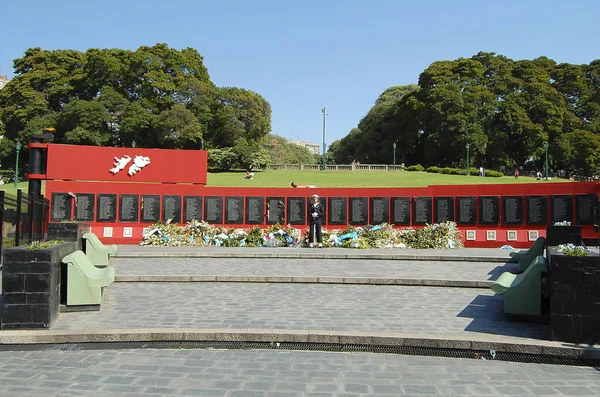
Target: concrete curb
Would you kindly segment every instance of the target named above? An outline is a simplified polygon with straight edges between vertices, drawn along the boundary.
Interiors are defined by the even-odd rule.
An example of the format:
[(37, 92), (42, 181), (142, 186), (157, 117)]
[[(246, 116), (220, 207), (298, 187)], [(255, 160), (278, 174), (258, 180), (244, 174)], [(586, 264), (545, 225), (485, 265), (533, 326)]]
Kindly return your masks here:
[(262, 283), (302, 283), (325, 284), (352, 284), (375, 285), (418, 286), (447, 287), (470, 288), (488, 288), (492, 285), (493, 281), (476, 281), (427, 279), (414, 279), (366, 277), (302, 276), (260, 276), (218, 275), (214, 276), (208, 275), (115, 275), (115, 282), (225, 282), (229, 283), (233, 282)]
[(315, 253), (309, 252), (305, 253), (257, 252), (224, 252), (220, 253), (216, 252), (121, 252), (117, 251), (111, 258), (269, 258), (302, 259), (359, 259), (382, 260), (401, 260), (424, 261), (448, 261), (505, 263), (509, 262), (509, 257), (472, 256), (428, 255), (398, 254), (349, 254), (325, 253)]
[(328, 344), (347, 344), (423, 348), (438, 348), (472, 350), (476, 352), (494, 350), (498, 352), (556, 356), (564, 358), (577, 358), (600, 359), (600, 349), (595, 346), (571, 344), (560, 342), (524, 339), (519, 341), (511, 341), (496, 335), (476, 335), (476, 337), (461, 337), (414, 335), (389, 332), (363, 332), (316, 330), (267, 329), (112, 329), (81, 332), (77, 331), (0, 331), (0, 345), (44, 344), (104, 343), (127, 342), (171, 342), (182, 341), (205, 342), (286, 342)]

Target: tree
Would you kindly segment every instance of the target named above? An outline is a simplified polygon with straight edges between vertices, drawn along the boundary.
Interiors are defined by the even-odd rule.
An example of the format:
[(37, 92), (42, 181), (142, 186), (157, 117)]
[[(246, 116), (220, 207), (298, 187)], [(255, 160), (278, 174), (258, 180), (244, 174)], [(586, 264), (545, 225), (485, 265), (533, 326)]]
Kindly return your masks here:
[(567, 134), (566, 137), (570, 145), (570, 149), (568, 153), (568, 158), (571, 164), (571, 170), (577, 175), (588, 177), (596, 176), (600, 175), (600, 135), (584, 130), (577, 130)]
[(261, 96), (251, 91), (231, 87), (218, 89), (211, 81), (201, 55), (193, 48), (178, 50), (170, 48), (165, 44), (157, 44), (151, 47), (145, 46), (133, 51), (118, 49), (90, 49), (86, 51), (28, 49), (23, 57), (14, 61), (15, 76), (0, 93), (0, 122), (2, 126), (4, 142), (0, 146), (0, 157), (5, 163), (16, 140), (27, 141), (30, 136), (39, 134), (44, 127), (56, 127), (55, 142), (94, 145), (131, 145), (134, 140), (141, 147), (158, 147), (200, 149), (206, 142), (206, 147), (232, 147), (242, 138), (256, 148), (255, 154), (261, 153), (260, 141), (270, 130), (271, 105)]

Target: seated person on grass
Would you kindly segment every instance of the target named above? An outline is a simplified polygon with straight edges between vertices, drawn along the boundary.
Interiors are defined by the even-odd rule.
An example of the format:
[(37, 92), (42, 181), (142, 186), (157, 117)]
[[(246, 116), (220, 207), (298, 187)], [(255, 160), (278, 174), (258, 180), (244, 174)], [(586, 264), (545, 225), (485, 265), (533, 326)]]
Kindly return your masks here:
[(250, 172), (250, 169), (247, 169), (245, 174), (244, 179), (253, 179), (254, 175), (254, 173)]

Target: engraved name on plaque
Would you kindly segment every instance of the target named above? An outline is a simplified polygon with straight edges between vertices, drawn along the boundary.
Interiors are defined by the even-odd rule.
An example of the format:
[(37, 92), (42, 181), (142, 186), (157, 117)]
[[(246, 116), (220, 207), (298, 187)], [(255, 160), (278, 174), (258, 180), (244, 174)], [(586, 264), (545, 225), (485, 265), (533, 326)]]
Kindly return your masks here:
[(77, 193), (75, 200), (75, 221), (85, 221), (89, 222), (94, 220), (95, 206), (95, 194), (91, 193)]
[(72, 217), (72, 197), (67, 193), (52, 193), (52, 221), (70, 221)]
[(432, 224), (432, 197), (415, 197), (413, 201), (413, 219), (415, 224)]
[(119, 222), (138, 222), (139, 218), (139, 195), (123, 194), (119, 196), (119, 205), (120, 211)]
[(245, 222), (243, 222), (244, 206), (244, 198), (240, 196), (231, 196), (225, 198), (225, 224), (241, 224)]
[(451, 221), (452, 223), (454, 220), (454, 197), (435, 197), (434, 201), (435, 205), (435, 222), (439, 223)]
[(462, 197), (456, 197), (456, 203), (457, 211), (458, 215), (457, 224), (466, 225), (475, 225), (477, 222), (477, 197), (473, 196), (464, 196)]
[(205, 196), (204, 199), (204, 220), (208, 223), (223, 224), (223, 196)]
[(500, 223), (500, 197), (494, 196), (481, 196), (479, 200), (480, 200), (480, 224), (492, 224), (496, 225)]
[(410, 205), (410, 197), (392, 197), (392, 224), (397, 225), (410, 225), (411, 208)]
[(350, 197), (350, 224), (368, 224), (368, 197)]
[(546, 224), (548, 216), (548, 201), (547, 196), (527, 196), (526, 200), (527, 206), (526, 214), (527, 216), (527, 224)]
[(550, 195), (551, 202), (552, 224), (565, 221), (569, 222), (573, 222), (573, 200), (571, 195)]
[(524, 224), (524, 196), (503, 196), (503, 224), (511, 225), (515, 224)]
[[(598, 204), (598, 194), (577, 194), (576, 197), (576, 206), (577, 224), (583, 225), (588, 224), (594, 224), (594, 210)], [(599, 211), (600, 209), (595, 210)]]
[(176, 224), (181, 223), (182, 197), (177, 195), (169, 195), (163, 196), (162, 209), (162, 216), (163, 222), (164, 222), (171, 218), (171, 223)]
[(154, 223), (160, 220), (160, 195), (142, 195), (142, 222), (150, 222)]
[(285, 204), (284, 197), (267, 197), (267, 206), (268, 210), (267, 223), (272, 224), (278, 223), (282, 225), (285, 221)]
[(265, 217), (266, 213), (265, 208), (265, 197), (246, 197), (246, 224), (261, 224), (265, 222)]
[(287, 201), (288, 205), (287, 204), (288, 218), (288, 223), (295, 225), (302, 225), (306, 224), (307, 206), (307, 199), (303, 197), (289, 197)]
[(389, 197), (370, 197), (370, 223), (374, 225), (378, 225), (384, 223), (390, 223), (389, 216)]
[(184, 222), (189, 222), (193, 220), (202, 221), (202, 196), (184, 196)]
[(329, 224), (337, 224), (341, 225), (343, 224), (347, 224), (347, 197), (329, 197)]
[(117, 206), (117, 194), (98, 194), (97, 199), (97, 222), (116, 222)]

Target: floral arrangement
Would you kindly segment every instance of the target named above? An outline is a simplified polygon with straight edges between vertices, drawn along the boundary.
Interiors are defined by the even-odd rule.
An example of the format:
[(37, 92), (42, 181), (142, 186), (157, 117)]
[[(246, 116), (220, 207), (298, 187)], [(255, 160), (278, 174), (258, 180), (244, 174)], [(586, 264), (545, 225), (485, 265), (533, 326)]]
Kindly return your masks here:
[(557, 247), (557, 250), (562, 253), (569, 256), (588, 256), (589, 254), (589, 250), (588, 250), (583, 246), (575, 246), (574, 244), (570, 243), (568, 244), (562, 244)]
[[(270, 226), (264, 230), (257, 226), (243, 229), (229, 228), (211, 225), (203, 221), (193, 220), (184, 225), (175, 225), (168, 222), (155, 224), (146, 229), (140, 245), (161, 246), (199, 246), (248, 247), (293, 247), (309, 245), (309, 228), (302, 231), (289, 225), (287, 227), (276, 224)], [(446, 222), (438, 224), (428, 225), (420, 229), (395, 229), (390, 225), (385, 223), (374, 226), (356, 227), (350, 226), (344, 229), (329, 230), (322, 227), (323, 245), (327, 247), (356, 248), (362, 249), (375, 248), (425, 248), (450, 249), (463, 247), (459, 232), (454, 222)]]
[(571, 226), (571, 222), (566, 221), (562, 221), (560, 222), (556, 222), (552, 225), (555, 226)]

